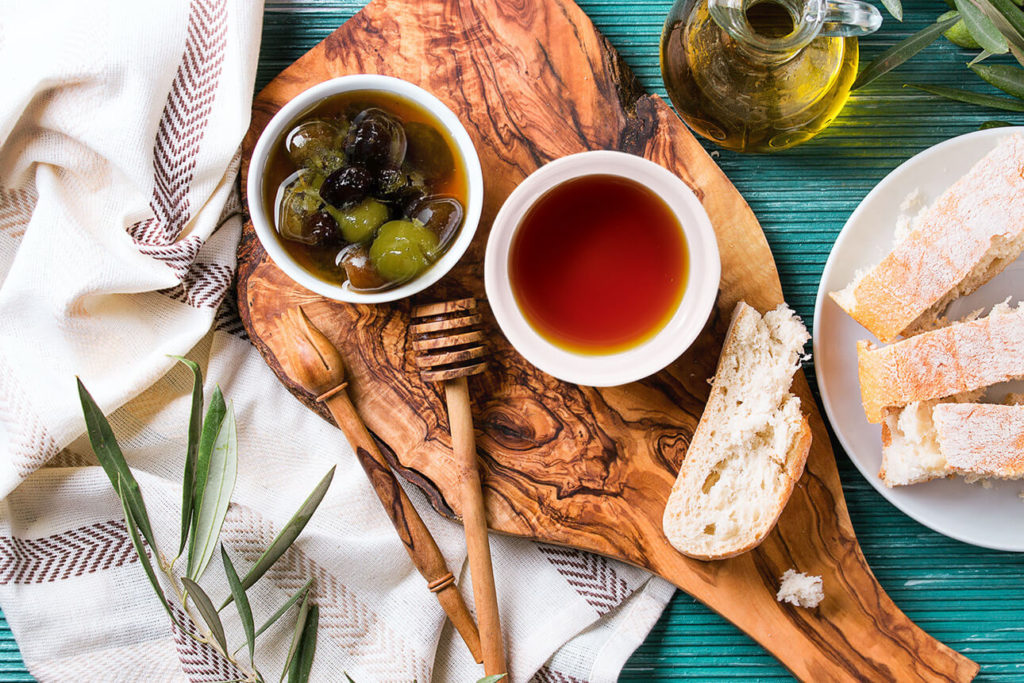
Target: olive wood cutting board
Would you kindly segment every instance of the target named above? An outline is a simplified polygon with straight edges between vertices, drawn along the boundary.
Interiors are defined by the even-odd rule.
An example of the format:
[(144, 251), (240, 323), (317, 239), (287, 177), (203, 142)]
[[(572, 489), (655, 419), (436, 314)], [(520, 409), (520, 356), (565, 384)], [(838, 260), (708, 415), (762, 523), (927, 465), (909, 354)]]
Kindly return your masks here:
[[(750, 207), (665, 102), (645, 93), (611, 46), (571, 0), (376, 0), (274, 79), (255, 99), (252, 123), (243, 147), (243, 173), (261, 129), (284, 103), (316, 82), (351, 73), (380, 73), (404, 78), (433, 92), (457, 114), (477, 146), (485, 179), (484, 215), (470, 249), (451, 273), (412, 301), (361, 307), (330, 301), (298, 286), (273, 265), (248, 224), (239, 248), (239, 311), (250, 337), (281, 381), (305, 404), (327, 418), (314, 396), (302, 392), (280, 360), (294, 338), (285, 314), (298, 304), (339, 348), (350, 371), (350, 392), (363, 418), (401, 472), (426, 491), (436, 509), (449, 516), (458, 516), (458, 493), (443, 393), (420, 380), (412, 360), (407, 331), (411, 304), (468, 296), (478, 297), (489, 336), (489, 371), (470, 380), (489, 524), (493, 530), (592, 551), (649, 569), (698, 599), (742, 629), (804, 680), (970, 680), (979, 666), (927, 635), (898, 609), (875, 580), (853, 533), (827, 432), (802, 372), (793, 383), (813, 426), (813, 444), (805, 472), (775, 530), (759, 548), (734, 559), (715, 562), (692, 561), (672, 549), (662, 532), (662, 510), (703, 408), (730, 313), (740, 298), (763, 311), (784, 300), (769, 246)], [(722, 258), (722, 283), (717, 309), (695, 346), (669, 368), (639, 383), (600, 390), (562, 383), (531, 366), (507, 344), (484, 301), (483, 256), (490, 225), (502, 202), (520, 181), (547, 161), (588, 149), (619, 149), (646, 157), (677, 173), (700, 198), (716, 231)], [(817, 609), (802, 609), (775, 601), (780, 575), (791, 567), (823, 577), (826, 598)]]

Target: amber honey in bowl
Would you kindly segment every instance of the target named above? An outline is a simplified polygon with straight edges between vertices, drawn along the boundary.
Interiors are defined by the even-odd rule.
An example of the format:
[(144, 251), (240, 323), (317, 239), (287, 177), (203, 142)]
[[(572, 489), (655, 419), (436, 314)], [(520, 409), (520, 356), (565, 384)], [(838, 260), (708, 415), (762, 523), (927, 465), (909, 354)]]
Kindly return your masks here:
[(540, 197), (524, 215), (517, 228), (509, 249), (509, 280), (515, 301), (527, 322), (547, 341), (565, 350), (586, 354), (612, 354), (632, 348), (655, 336), (673, 316), (682, 299), (688, 281), (689, 257), (684, 231), (675, 213), (660, 197), (644, 185), (620, 176), (602, 174), (580, 176), (559, 184)]

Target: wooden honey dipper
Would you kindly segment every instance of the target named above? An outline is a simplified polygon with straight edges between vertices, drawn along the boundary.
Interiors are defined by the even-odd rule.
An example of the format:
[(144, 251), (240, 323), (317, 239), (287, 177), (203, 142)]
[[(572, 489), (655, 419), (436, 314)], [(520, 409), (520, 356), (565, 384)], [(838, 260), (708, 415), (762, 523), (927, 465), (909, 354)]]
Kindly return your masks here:
[(486, 676), (506, 673), (502, 637), (487, 530), (486, 515), (478, 465), (467, 381), (467, 377), (483, 372), (486, 368), (484, 336), (480, 329), (481, 317), (476, 311), (476, 300), (471, 298), (418, 306), (412, 312), (412, 345), (421, 377), (427, 382), (444, 382), (453, 448), (460, 485), (461, 507)]
[(480, 635), (440, 550), (361, 419), (348, 395), (345, 365), (336, 347), (308, 318), (300, 306), (288, 311), (287, 323), (292, 328), (291, 343), (281, 359), (290, 366), (294, 379), (328, 408), (336, 423), (346, 436), (415, 566), (428, 583), (428, 587), (436, 596), (445, 612), (467, 645), (476, 662), (482, 662)]

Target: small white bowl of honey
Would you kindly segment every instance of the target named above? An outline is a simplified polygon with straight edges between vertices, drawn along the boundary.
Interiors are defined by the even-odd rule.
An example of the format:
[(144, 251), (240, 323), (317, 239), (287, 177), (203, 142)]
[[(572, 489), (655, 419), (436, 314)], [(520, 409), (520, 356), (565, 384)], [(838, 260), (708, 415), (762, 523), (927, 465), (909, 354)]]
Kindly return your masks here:
[(638, 156), (615, 151), (591, 151), (568, 156), (546, 164), (524, 180), (508, 197), (493, 223), (485, 255), (485, 286), (490, 306), (502, 331), (516, 350), (541, 370), (561, 380), (587, 386), (615, 386), (642, 379), (668, 366), (692, 344), (707, 321), (717, 296), (721, 271), (718, 247), (712, 225), (697, 196), (680, 178), (661, 166)]

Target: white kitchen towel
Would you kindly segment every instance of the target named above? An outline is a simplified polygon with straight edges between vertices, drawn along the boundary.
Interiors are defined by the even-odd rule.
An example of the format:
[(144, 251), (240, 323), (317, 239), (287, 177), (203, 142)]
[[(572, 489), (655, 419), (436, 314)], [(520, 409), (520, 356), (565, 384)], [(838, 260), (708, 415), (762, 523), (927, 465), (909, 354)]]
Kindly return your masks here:
[[(337, 681), (347, 671), (355, 681), (473, 681), (482, 674), (412, 565), (341, 432), (311, 413), (282, 388), (246, 338), (233, 305), (231, 282), (241, 221), (237, 195), (238, 147), (248, 124), (261, 24), (261, 3), (242, 0), (141, 3), (128, 0), (86, 3), (68, 1), (47, 4), (0, 2), (0, 66), (7, 88), (0, 106), (0, 497), (0, 602), (31, 672), (41, 680), (225, 680), (240, 674), (234, 663), (170, 626), (130, 545), (116, 496), (88, 446), (74, 380), (78, 374), (109, 417), (144, 495), (161, 553), (173, 558), (177, 544), (191, 376), (166, 354), (188, 354), (205, 370), (207, 398), (218, 384), (232, 403), (238, 421), (239, 475), (221, 538), (242, 572), (251, 564), (331, 465), (339, 468), (326, 498), (299, 541), (250, 592), (258, 624), (309, 577), (322, 614), (313, 680)], [(579, 551), (492, 536), (492, 549), (512, 681), (611, 681), (657, 619), (672, 592), (668, 584), (630, 566)], [(411, 487), (414, 499), (472, 605), (461, 526), (439, 517)], [(287, 618), (259, 638), (257, 663), (269, 677), (280, 672), (290, 636)], [(229, 593), (217, 555), (200, 582), (217, 601)], [(238, 618), (230, 608), (223, 612), (230, 644), (244, 642)], [(236, 659), (247, 668), (244, 647)]]

